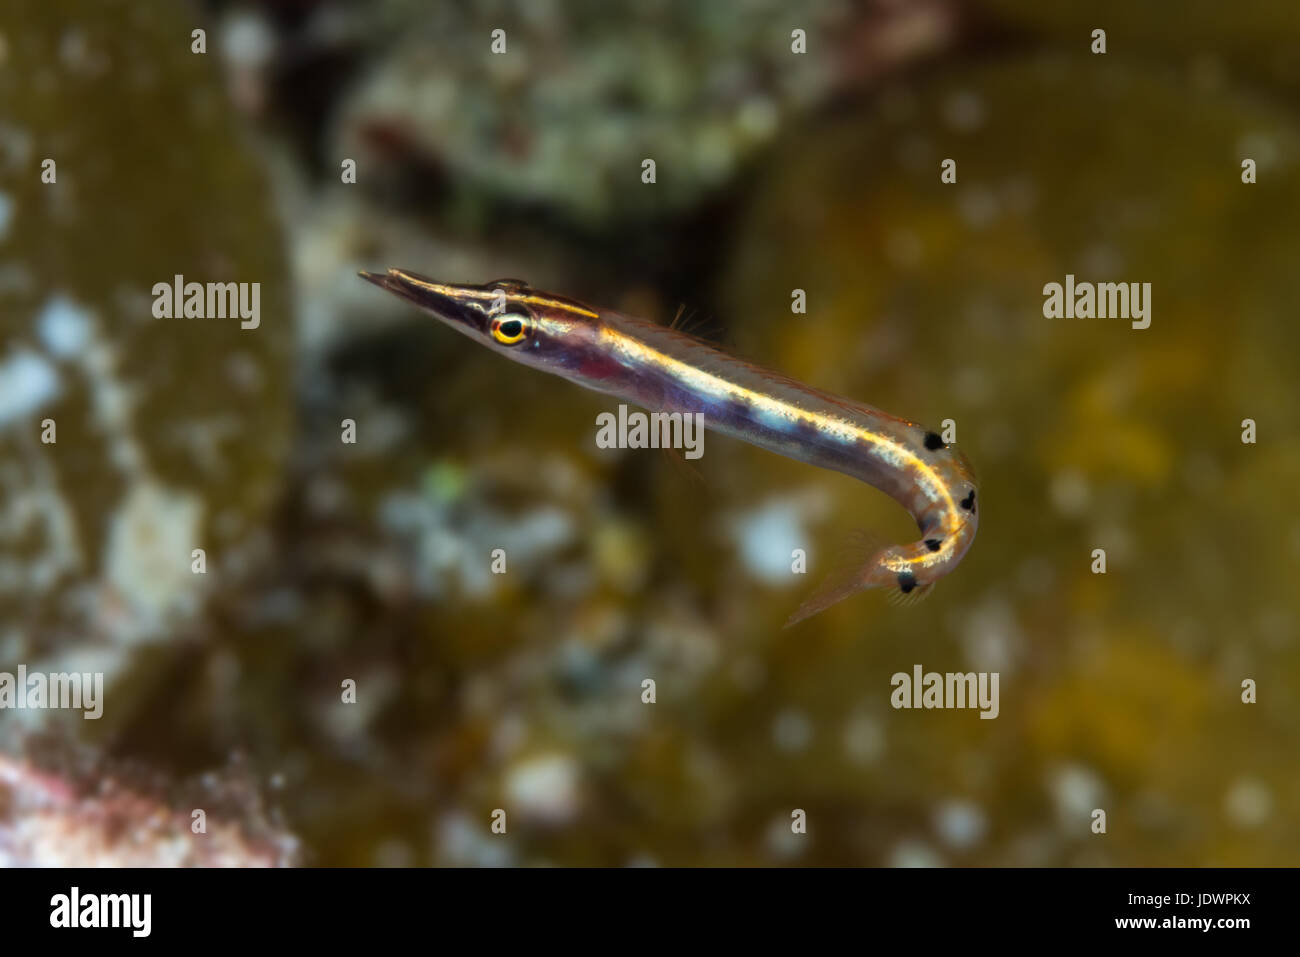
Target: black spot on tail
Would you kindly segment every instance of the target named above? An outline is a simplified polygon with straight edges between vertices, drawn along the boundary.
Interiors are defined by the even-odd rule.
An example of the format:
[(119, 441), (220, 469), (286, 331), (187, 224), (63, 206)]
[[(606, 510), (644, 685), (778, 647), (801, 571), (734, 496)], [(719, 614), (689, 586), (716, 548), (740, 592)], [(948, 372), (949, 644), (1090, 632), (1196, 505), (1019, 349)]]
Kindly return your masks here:
[(924, 543), (931, 552), (937, 552), (941, 546), (941, 539), (927, 539)]
[(916, 587), (917, 583), (916, 579), (913, 573), (909, 571), (906, 571), (898, 574), (898, 584), (903, 594), (908, 594)]
[(975, 506), (975, 499), (976, 493), (974, 489), (971, 489), (967, 497), (961, 500), (960, 504), (962, 508), (968, 511), (974, 512)]
[(938, 434), (931, 432), (927, 432), (924, 438), (924, 444), (926, 449), (933, 451), (944, 447), (946, 445)]

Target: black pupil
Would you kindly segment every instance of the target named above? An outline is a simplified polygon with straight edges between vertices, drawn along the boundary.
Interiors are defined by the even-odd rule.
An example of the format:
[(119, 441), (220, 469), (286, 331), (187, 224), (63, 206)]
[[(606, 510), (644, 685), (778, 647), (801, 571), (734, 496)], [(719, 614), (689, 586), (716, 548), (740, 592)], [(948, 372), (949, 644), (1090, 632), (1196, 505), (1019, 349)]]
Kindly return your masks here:
[(521, 335), (523, 330), (523, 325), (521, 320), (517, 319), (509, 319), (500, 323), (499, 328), (500, 333), (506, 338), (515, 338)]

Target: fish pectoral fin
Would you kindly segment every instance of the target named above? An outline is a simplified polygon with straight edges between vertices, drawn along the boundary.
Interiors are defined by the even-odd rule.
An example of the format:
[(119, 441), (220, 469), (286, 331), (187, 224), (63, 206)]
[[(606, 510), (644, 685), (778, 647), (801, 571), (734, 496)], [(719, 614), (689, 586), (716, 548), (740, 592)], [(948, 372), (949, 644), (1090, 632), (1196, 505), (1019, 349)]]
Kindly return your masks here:
[(905, 593), (900, 589), (893, 588), (888, 589), (887, 600), (890, 604), (899, 607), (910, 607), (919, 603), (931, 594), (934, 589), (936, 583), (932, 582), (927, 584), (919, 584), (913, 587), (909, 592)]

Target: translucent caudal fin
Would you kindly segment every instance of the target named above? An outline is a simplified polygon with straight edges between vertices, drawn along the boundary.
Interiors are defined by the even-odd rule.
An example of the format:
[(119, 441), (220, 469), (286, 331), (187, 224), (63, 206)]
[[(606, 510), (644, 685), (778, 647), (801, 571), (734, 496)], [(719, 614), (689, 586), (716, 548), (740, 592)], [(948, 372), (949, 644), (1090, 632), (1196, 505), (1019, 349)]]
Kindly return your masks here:
[(834, 604), (872, 586), (868, 574), (881, 547), (880, 539), (869, 532), (854, 531), (841, 547), (829, 573), (808, 597), (784, 623), (787, 628), (819, 613)]
[(857, 580), (832, 582), (829, 578), (816, 588), (812, 594), (795, 610), (786, 621), (784, 627), (788, 628), (820, 612), (846, 598), (870, 586), (861, 576), (860, 568)]

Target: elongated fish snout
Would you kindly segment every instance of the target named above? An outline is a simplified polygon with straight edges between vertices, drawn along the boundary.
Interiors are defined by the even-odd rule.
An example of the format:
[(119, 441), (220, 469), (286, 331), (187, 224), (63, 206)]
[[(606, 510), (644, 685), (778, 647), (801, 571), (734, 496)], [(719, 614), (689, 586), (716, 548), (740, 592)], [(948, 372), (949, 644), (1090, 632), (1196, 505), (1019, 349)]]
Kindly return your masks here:
[(419, 307), (461, 331), (472, 334), (481, 334), (488, 319), (482, 294), (476, 294), (472, 288), (444, 284), (412, 272), (393, 268), (382, 274), (360, 271), (359, 277)]

